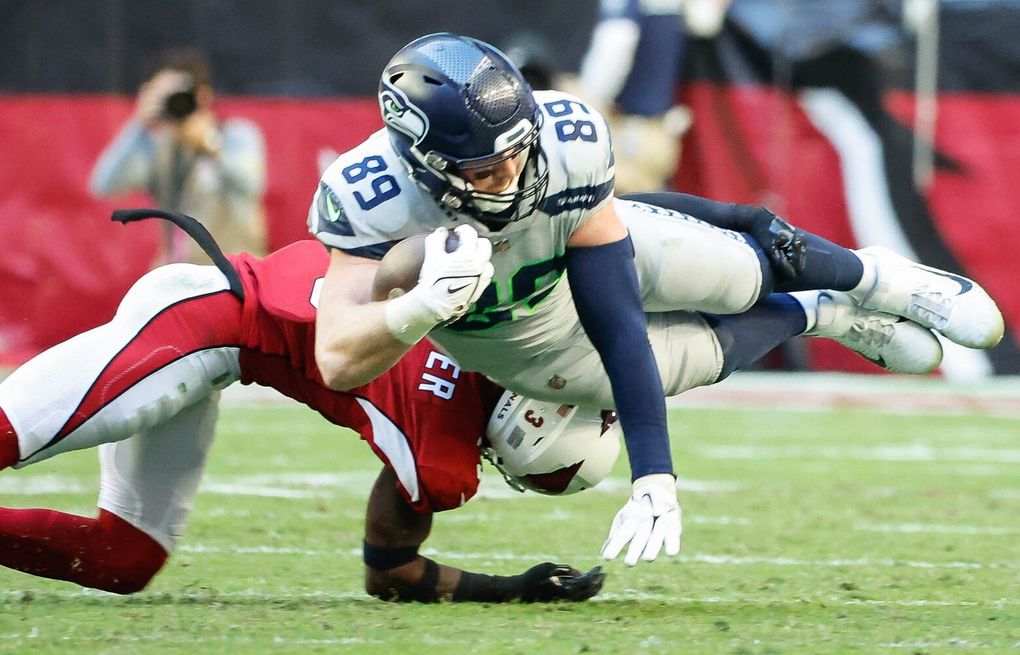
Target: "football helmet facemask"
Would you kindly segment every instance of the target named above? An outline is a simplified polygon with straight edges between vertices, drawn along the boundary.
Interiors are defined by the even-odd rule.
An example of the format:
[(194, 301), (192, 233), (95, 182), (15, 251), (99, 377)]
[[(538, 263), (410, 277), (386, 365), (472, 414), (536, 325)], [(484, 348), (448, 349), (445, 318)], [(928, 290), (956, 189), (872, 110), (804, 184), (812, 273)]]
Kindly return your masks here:
[[(421, 37), (399, 50), (383, 71), (378, 94), (382, 116), (394, 148), (414, 181), (451, 213), (468, 216), (495, 230), (532, 214), (544, 197), (548, 183), (548, 164), (538, 139), (543, 119), (530, 88), (518, 69), (497, 49), (481, 41), (449, 33), (440, 33)], [(501, 193), (478, 192), (463, 176), (463, 172), (489, 167), (519, 156), (524, 160), (517, 178)]]
[(508, 484), (519, 491), (528, 489), (547, 495), (568, 495), (593, 487), (603, 480), (613, 467), (621, 449), (620, 440), (621, 431), (614, 412), (581, 409), (572, 405), (532, 400), (508, 391), (501, 398), (489, 420), (483, 454), (503, 475)]

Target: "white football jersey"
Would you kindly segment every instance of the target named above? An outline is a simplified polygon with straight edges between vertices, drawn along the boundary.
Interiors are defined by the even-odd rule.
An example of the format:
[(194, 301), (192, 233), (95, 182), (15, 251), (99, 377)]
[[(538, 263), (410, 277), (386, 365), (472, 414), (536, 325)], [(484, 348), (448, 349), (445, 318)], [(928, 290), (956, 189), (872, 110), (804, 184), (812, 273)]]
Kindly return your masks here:
[(324, 244), (358, 256), (380, 259), (394, 243), (409, 236), (429, 232), (440, 226), (453, 227), (467, 221), (492, 242), (495, 274), (488, 288), (468, 313), (451, 326), (434, 331), (429, 336), (455, 358), (464, 369), (481, 371), (498, 381), (505, 383), (551, 350), (561, 350), (587, 340), (579, 325), (565, 277), (565, 252), (569, 235), (612, 199), (614, 172), (612, 148), (605, 120), (598, 111), (572, 95), (554, 91), (537, 91), (534, 95), (544, 116), (540, 142), (547, 160), (549, 181), (544, 199), (533, 214), (494, 233), (478, 221), (452, 216), (414, 182), (392, 147), (385, 129), (373, 134), (367, 141), (340, 156), (324, 173), (309, 212), (309, 229)]

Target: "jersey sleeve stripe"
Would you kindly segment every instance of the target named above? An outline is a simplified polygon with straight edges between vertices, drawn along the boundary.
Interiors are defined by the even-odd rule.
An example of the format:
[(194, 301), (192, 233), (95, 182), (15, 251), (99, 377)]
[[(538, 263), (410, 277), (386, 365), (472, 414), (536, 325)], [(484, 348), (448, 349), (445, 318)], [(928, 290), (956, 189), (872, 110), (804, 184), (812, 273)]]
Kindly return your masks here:
[(544, 212), (552, 216), (565, 212), (580, 209), (588, 210), (597, 206), (611, 194), (614, 187), (614, 178), (600, 184), (569, 188), (545, 198), (540, 208)]
[(385, 254), (400, 241), (398, 239), (390, 241), (352, 248), (348, 248), (336, 246), (341, 250), (347, 254), (354, 256), (378, 260), (382, 259)]

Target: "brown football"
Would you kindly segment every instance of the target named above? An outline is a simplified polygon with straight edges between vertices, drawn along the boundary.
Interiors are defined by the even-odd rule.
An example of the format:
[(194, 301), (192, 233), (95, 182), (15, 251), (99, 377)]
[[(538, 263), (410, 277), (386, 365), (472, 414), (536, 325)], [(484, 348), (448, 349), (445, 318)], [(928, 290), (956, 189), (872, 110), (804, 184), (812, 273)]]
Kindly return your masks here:
[[(395, 244), (383, 257), (374, 277), (372, 293), (373, 300), (382, 301), (405, 293), (417, 285), (421, 267), (424, 260), (424, 241), (427, 235), (423, 234), (409, 237)], [(459, 244), (459, 238), (451, 229), (446, 244), (446, 252), (453, 252)]]

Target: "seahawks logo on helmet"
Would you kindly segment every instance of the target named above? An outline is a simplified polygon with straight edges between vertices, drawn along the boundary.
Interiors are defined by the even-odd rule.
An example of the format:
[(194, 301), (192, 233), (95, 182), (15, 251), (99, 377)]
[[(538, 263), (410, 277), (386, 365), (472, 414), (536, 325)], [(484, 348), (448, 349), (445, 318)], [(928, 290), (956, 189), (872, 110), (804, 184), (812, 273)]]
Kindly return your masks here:
[(415, 145), (419, 144), (428, 132), (429, 126), (428, 117), (418, 108), (411, 103), (403, 92), (384, 81), (383, 88), (379, 94), (379, 98), (383, 120), (385, 124), (410, 137)]

